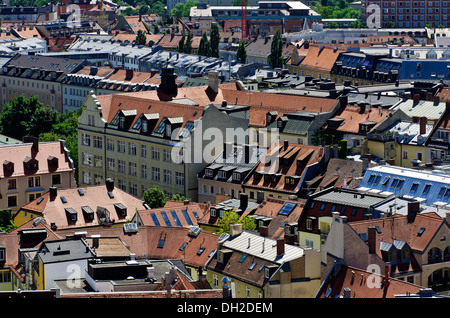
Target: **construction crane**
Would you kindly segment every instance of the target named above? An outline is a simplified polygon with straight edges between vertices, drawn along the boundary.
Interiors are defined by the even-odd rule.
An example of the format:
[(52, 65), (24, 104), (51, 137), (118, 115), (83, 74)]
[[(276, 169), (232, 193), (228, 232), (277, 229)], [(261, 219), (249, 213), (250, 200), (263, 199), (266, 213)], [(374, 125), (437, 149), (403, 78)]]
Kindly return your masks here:
[(241, 0), (241, 36), (242, 40), (246, 39), (248, 36), (247, 14), (247, 0)]

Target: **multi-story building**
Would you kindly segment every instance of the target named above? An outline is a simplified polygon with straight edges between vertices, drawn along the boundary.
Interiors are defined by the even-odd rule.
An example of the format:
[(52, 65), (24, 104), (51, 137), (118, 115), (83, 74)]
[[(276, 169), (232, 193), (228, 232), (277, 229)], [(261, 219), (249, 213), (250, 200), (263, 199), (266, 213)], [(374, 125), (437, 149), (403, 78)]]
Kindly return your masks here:
[[(223, 142), (202, 137), (209, 127), (223, 138), (229, 138), (225, 133), (226, 129), (240, 129), (244, 131), (248, 126), (248, 120), (236, 118), (222, 113), (214, 106), (194, 106), (185, 99), (175, 102), (161, 101), (146, 97), (139, 92), (97, 96), (91, 93), (83, 105), (83, 112), (79, 119), (79, 171), (80, 183), (84, 185), (99, 184), (108, 178), (116, 180), (118, 187), (140, 197), (148, 189), (157, 184), (170, 198), (174, 193), (196, 200), (197, 196), (197, 175), (207, 164), (215, 158), (217, 153), (222, 151)], [(177, 94), (174, 74), (168, 69), (162, 73), (162, 80), (157, 92), (160, 96), (164, 94), (173, 96)], [(208, 87), (209, 92), (219, 88), (217, 83), (212, 87)]]
[[(231, 225), (230, 235), (226, 234), (219, 239), (217, 250), (206, 263), (207, 277), (212, 283), (212, 288), (220, 288), (219, 282), (227, 276), (231, 284), (230, 288), (232, 296), (238, 298), (294, 298), (311, 297), (320, 286), (320, 251), (287, 244), (283, 238), (273, 239), (255, 232), (243, 231), (241, 224)], [(295, 270), (300, 268), (304, 270)]]
[(62, 83), (67, 75), (77, 71), (87, 63), (87, 61), (62, 58), (33, 55), (28, 55), (16, 54), (12, 59), (5, 64), (0, 72), (0, 82), (2, 83), (1, 96), (2, 103), (8, 103), (12, 98), (23, 95), (27, 98), (35, 95), (42, 104), (62, 113), (63, 109), (63, 104)]
[(71, 188), (75, 186), (73, 161), (71, 159), (63, 141), (51, 142), (38, 142), (37, 138), (30, 137), (25, 137), (23, 144), (4, 145), (0, 146), (0, 157), (3, 158), (3, 166), (0, 173), (1, 178), (0, 183), (0, 191), (1, 195), (0, 202), (1, 209), (9, 209), (14, 213), (21, 207), (29, 202), (34, 200), (40, 196), (51, 187), (66, 188)]
[(383, 1), (375, 2), (366, 0), (361, 2), (361, 7), (362, 13), (366, 21), (370, 17), (374, 18), (375, 13), (373, 7), (377, 6), (379, 10), (379, 15), (377, 18), (378, 28), (394, 27), (397, 28), (422, 28), (428, 25), (435, 27), (441, 26), (446, 27), (450, 24), (450, 16), (448, 16), (450, 3), (444, 0), (432, 1)]

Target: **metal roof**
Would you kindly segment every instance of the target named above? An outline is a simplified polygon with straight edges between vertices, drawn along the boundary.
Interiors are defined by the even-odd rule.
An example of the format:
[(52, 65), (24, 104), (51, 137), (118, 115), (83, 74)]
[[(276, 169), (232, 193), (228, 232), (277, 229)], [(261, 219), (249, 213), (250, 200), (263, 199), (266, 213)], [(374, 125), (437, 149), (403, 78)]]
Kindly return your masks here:
[(223, 247), (238, 251), (272, 262), (279, 264), (282, 264), (291, 260), (299, 258), (304, 256), (304, 249), (290, 244), (285, 244), (285, 252), (281, 257), (277, 257), (277, 244), (276, 240), (267, 237), (263, 237), (256, 233), (247, 231), (243, 231), (239, 236), (231, 237), (226, 241), (225, 240)]

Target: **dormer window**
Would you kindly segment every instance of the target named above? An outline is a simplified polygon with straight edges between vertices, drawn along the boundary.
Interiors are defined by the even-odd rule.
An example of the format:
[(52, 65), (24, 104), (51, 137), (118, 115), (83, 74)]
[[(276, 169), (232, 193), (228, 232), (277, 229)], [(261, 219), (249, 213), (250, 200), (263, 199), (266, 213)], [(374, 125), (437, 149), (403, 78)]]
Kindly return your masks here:
[(234, 172), (232, 176), (234, 182), (235, 181), (241, 181), (241, 174), (242, 173)]
[(166, 126), (165, 133), (166, 137), (171, 137), (172, 131), (172, 127), (170, 123), (167, 123)]
[(58, 158), (51, 156), (49, 156), (47, 160), (48, 162), (49, 171), (50, 170), (57, 170), (58, 168)]
[(211, 208), (210, 211), (211, 218), (212, 217), (216, 217), (217, 215), (216, 209), (215, 208)]
[(219, 171), (218, 176), (220, 179), (226, 179), (227, 177), (227, 173), (224, 171)]
[(119, 128), (121, 129), (125, 129), (125, 122), (126, 124), (125, 118), (124, 116), (120, 116), (119, 119)]
[(25, 172), (35, 172), (37, 171), (39, 167), (38, 162), (37, 160), (29, 157), (26, 157), (24, 161), (24, 168)]
[(143, 121), (142, 119), (142, 131), (143, 133), (147, 133), (148, 131), (148, 121), (144, 119)]
[(208, 177), (213, 177), (213, 171), (210, 169), (205, 169), (205, 176)]
[(12, 175), (14, 172), (14, 163), (10, 161), (6, 160), (5, 160), (3, 164), (4, 175), (7, 176)]

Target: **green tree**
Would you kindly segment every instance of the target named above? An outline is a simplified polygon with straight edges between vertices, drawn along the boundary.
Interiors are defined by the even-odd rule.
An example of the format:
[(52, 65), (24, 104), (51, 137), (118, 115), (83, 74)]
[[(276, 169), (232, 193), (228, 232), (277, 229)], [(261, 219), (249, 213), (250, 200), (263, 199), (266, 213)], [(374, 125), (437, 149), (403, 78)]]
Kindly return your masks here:
[(203, 33), (202, 37), (200, 40), (199, 46), (197, 54), (201, 56), (211, 56), (207, 54), (210, 54), (210, 43), (208, 37), (206, 33)]
[(186, 197), (179, 194), (176, 194), (172, 195), (172, 196), (170, 200), (173, 201), (177, 201), (184, 202), (186, 200), (190, 201), (190, 199), (184, 198)]
[(187, 37), (185, 42), (184, 47), (183, 53), (190, 54), (192, 53), (192, 33), (190, 32), (188, 32)]
[(232, 210), (230, 211), (226, 211), (223, 216), (219, 219), (218, 223), (217, 223), (220, 229), (218, 234), (227, 233), (231, 232), (230, 231), (230, 225), (239, 223), (243, 225), (243, 229), (246, 230), (253, 231), (256, 229), (256, 225), (253, 218), (247, 217), (249, 216), (241, 217), (236, 211)]
[(241, 41), (238, 47), (236, 55), (237, 59), (240, 60), (241, 63), (244, 64), (246, 63), (247, 55), (244, 41)]
[(348, 150), (347, 147), (347, 140), (343, 139), (339, 141), (338, 148), (338, 157), (341, 159), (346, 159)]
[(338, 29), (339, 27), (338, 23), (334, 21), (330, 21), (332, 22), (329, 22), (328, 27), (330, 29)]
[(217, 57), (217, 59), (220, 55), (219, 50), (220, 37), (219, 28), (217, 23), (216, 23), (212, 25), (210, 37), (211, 55), (213, 57)]
[(154, 34), (156, 34), (160, 33), (160, 30), (157, 24), (154, 24)]
[(138, 30), (138, 33), (136, 37), (136, 42), (135, 40), (136, 45), (146, 45), (147, 41), (146, 36), (144, 31), (140, 30)]
[(0, 231), (9, 232), (17, 228), (16, 224), (15, 226), (12, 220), (12, 215), (10, 210), (0, 210)]
[(139, 14), (146, 15), (150, 13), (150, 7), (147, 5), (142, 5), (139, 9)]
[(2, 133), (10, 137), (15, 138), (21, 140), (27, 133), (30, 126), (30, 121), (37, 108), (43, 107), (43, 104), (39, 101), (37, 97), (33, 95), (29, 98), (25, 98), (23, 94), (11, 99), (10, 102), (3, 105), (3, 112), (0, 118), (0, 125)]
[(268, 59), (268, 64), (273, 68), (282, 68), (284, 62), (282, 54), (283, 43), (280, 31), (277, 30), (275, 34), (272, 39), (271, 48), (271, 50)]
[(42, 107), (37, 108), (31, 117), (28, 126), (26, 130), (26, 134), (29, 135), (38, 137), (42, 133), (47, 133), (52, 131), (54, 125), (58, 123), (59, 119), (59, 113), (52, 109), (48, 107)]
[(183, 53), (184, 52), (185, 42), (185, 35), (183, 34), (178, 44), (176, 51), (180, 53)]
[(167, 201), (167, 197), (165, 196), (163, 191), (157, 186), (156, 185), (144, 192), (143, 198), (142, 198), (147, 205), (151, 208), (159, 208), (164, 206)]

